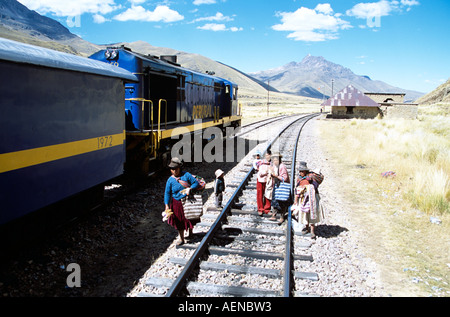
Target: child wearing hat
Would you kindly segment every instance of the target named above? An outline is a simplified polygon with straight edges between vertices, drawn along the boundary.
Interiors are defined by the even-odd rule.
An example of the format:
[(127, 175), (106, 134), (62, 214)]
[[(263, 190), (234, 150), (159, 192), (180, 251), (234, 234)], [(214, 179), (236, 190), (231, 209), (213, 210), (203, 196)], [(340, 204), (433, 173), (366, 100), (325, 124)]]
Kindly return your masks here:
[(257, 171), (258, 171), (262, 161), (261, 156), (261, 152), (259, 150), (252, 156), (254, 157), (253, 166), (256, 172)]
[(215, 200), (215, 207), (218, 208), (222, 208), (223, 194), (225, 190), (224, 172), (220, 169), (215, 172), (215, 174), (216, 178), (214, 186)]

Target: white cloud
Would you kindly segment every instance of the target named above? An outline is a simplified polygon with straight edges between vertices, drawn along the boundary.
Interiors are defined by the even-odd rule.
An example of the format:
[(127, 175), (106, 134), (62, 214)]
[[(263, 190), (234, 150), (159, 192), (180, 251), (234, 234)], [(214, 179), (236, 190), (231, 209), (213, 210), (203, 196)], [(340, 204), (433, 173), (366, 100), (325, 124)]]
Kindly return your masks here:
[(233, 21), (234, 19), (228, 16), (224, 16), (221, 12), (217, 12), (215, 16), (205, 17), (195, 19), (193, 22), (208, 21)]
[(359, 3), (345, 13), (349, 16), (353, 16), (362, 19), (366, 19), (374, 17), (381, 17), (390, 15), (393, 9), (392, 3), (386, 0), (382, 0), (382, 1), (370, 3)]
[(101, 24), (106, 22), (107, 21), (111, 21), (107, 19), (103, 16), (99, 14), (94, 14), (93, 17), (94, 23)]
[(241, 27), (237, 28), (239, 27), (232, 27), (231, 26), (230, 31), (234, 32), (243, 31), (243, 28)]
[(332, 9), (330, 4), (326, 3), (327, 4), (318, 4), (315, 9), (318, 12), (324, 13), (325, 14), (329, 14), (333, 13), (333, 9)]
[(115, 4), (115, 0), (82, 0), (72, 1), (50, 0), (17, 0), (31, 10), (34, 10), (41, 14), (45, 14), (49, 13), (58, 16), (77, 16), (84, 13), (101, 14), (108, 14), (122, 7)]
[(210, 4), (215, 4), (216, 2), (216, 0), (194, 0), (193, 4), (199, 6), (197, 5)]
[(226, 31), (227, 29), (225, 24), (222, 24), (211, 23), (207, 24), (203, 25), (205, 26), (200, 26), (196, 28), (198, 29), (204, 30), (217, 31)]
[(122, 13), (116, 15), (113, 19), (120, 21), (135, 21), (158, 22), (165, 22), (167, 23), (179, 21), (184, 19), (184, 16), (166, 6), (158, 5), (154, 11), (147, 10), (141, 6), (133, 6)]
[(209, 23), (202, 26), (198, 26), (197, 29), (204, 30), (212, 31), (216, 32), (221, 31), (229, 31), (234, 32), (243, 31), (243, 28), (241, 27), (233, 27), (227, 28), (225, 24)]
[(367, 3), (358, 3), (352, 8), (346, 12), (347, 15), (362, 19), (369, 19), (375, 17), (379, 17), (388, 16), (394, 12), (401, 12), (405, 7), (407, 11), (410, 11), (412, 6), (420, 5), (419, 1), (415, 0), (401, 0), (400, 2), (396, 0), (391, 1), (385, 0), (380, 0), (382, 1)]
[(401, 0), (401, 4), (405, 6), (411, 6), (420, 5), (419, 1), (415, 0)]
[(337, 39), (339, 30), (347, 29), (352, 27), (349, 22), (345, 21), (340, 18), (341, 15), (333, 14), (333, 10), (329, 4), (320, 4), (314, 9), (303, 7), (294, 12), (281, 12), (277, 13), (277, 16), (281, 17), (281, 24), (275, 25), (271, 28), (277, 31), (286, 31), (291, 32), (288, 36), (288, 38), (292, 38), (297, 41), (301, 41), (316, 42)]

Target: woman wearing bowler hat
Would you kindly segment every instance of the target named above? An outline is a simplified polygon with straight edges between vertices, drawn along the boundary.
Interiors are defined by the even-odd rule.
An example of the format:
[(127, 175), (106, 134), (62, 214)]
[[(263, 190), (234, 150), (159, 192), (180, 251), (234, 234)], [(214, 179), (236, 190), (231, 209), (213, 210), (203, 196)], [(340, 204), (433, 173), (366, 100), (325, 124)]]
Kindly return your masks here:
[(280, 182), (286, 183), (290, 183), (290, 180), (287, 168), (283, 162), (282, 164), (282, 155), (278, 152), (274, 152), (271, 157), (272, 162), (271, 173), (270, 177), (274, 183), (273, 187), (272, 213), (272, 217), (268, 220), (276, 221), (277, 219), (276, 217), (278, 212), (280, 214), (280, 218), (279, 223), (280, 225), (284, 222), (285, 216), (290, 205), (293, 200), (283, 201), (277, 201), (275, 198), (275, 189), (279, 186)]
[(192, 236), (193, 225), (185, 216), (182, 202), (181, 201), (185, 196), (193, 195), (194, 190), (199, 186), (198, 181), (190, 173), (182, 171), (183, 162), (177, 158), (173, 158), (168, 166), (170, 168), (172, 175), (167, 181), (165, 191), (165, 195), (164, 199), (166, 211), (170, 210), (174, 213), (168, 218), (168, 224), (178, 230), (180, 238), (178, 245), (181, 245), (185, 243), (184, 235), (184, 231), (189, 231), (189, 237)]
[(298, 206), (300, 214), (298, 219), (306, 226), (302, 231), (303, 234), (311, 233), (311, 238), (316, 239), (315, 230), (315, 226), (322, 221), (320, 220), (323, 218), (322, 211), (319, 205), (320, 198), (313, 184), (313, 179), (310, 175), (310, 171), (306, 162), (300, 162), (300, 165), (298, 169), (299, 173), (299, 177), (296, 182), (295, 197), (294, 205)]

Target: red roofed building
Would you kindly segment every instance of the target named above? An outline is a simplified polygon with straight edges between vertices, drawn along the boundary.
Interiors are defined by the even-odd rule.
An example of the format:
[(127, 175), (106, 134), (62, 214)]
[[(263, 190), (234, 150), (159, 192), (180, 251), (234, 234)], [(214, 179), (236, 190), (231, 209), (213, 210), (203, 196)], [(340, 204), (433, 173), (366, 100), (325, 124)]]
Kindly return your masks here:
[(367, 119), (376, 118), (379, 113), (381, 114), (380, 105), (372, 99), (351, 85), (349, 85), (334, 96), (321, 105), (324, 106), (331, 106), (332, 118), (363, 118)]

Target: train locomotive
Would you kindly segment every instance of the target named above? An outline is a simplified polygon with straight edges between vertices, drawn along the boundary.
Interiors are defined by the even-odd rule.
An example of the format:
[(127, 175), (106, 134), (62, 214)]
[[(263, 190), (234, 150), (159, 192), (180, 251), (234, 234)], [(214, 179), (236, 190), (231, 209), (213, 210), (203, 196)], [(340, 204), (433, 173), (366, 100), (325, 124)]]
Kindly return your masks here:
[[(0, 229), (46, 207), (97, 188), (103, 190), (104, 184), (124, 174), (124, 167), (132, 173), (147, 175), (155, 168), (159, 168), (170, 159), (170, 150), (175, 141), (172, 137), (186, 132), (186, 127), (190, 133), (198, 133), (209, 127), (239, 126), (241, 122), (240, 111), (237, 100), (237, 86), (229, 81), (183, 68), (171, 60), (138, 54), (124, 47), (102, 50), (88, 58), (68, 54), (0, 38), (0, 163)], [(201, 119), (201, 124), (194, 124), (195, 119)]]
[[(203, 73), (196, 72), (182, 67), (177, 63), (176, 56), (163, 56), (143, 55), (135, 52), (124, 46), (119, 47), (110, 47), (93, 54), (90, 58), (114, 65), (125, 69), (136, 75), (139, 79), (138, 83), (126, 84), (125, 89), (125, 107), (127, 146), (126, 168), (128, 173), (146, 175), (158, 166), (165, 166), (170, 159), (172, 146), (179, 140), (180, 134), (184, 134), (188, 131), (193, 134), (198, 133), (209, 127), (237, 127), (241, 125), (241, 111), (237, 98), (238, 86), (230, 81)], [(194, 124), (195, 120), (201, 120), (201, 124)]]

